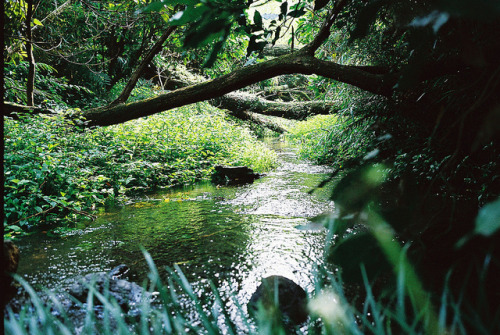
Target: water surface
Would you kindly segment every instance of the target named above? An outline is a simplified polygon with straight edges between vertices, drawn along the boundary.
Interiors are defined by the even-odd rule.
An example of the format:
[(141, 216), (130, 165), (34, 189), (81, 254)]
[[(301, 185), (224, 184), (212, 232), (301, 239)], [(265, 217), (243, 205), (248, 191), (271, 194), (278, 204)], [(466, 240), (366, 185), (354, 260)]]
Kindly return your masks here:
[(328, 175), (330, 169), (298, 160), (292, 149), (276, 146), (281, 162), (280, 167), (250, 185), (226, 187), (217, 187), (207, 182), (163, 192), (138, 199), (132, 204), (118, 209), (100, 214), (95, 222), (62, 238), (49, 237), (42, 234), (24, 239), (20, 244), (22, 258), (18, 272), (33, 284), (52, 288), (64, 286), (74, 277), (94, 272), (111, 270), (116, 265), (124, 263), (131, 267), (132, 279), (140, 283), (145, 279), (148, 270), (141, 249), (149, 251), (159, 269), (175, 264), (179, 265), (199, 295), (203, 295), (208, 285), (208, 279), (214, 280), (220, 289), (223, 296), (235, 295), (242, 305), (246, 303), (262, 278), (271, 275), (281, 275), (289, 278), (311, 292), (315, 263), (321, 263), (326, 232), (320, 229), (296, 229), (297, 226), (308, 227), (309, 219), (323, 212), (333, 210), (333, 203), (328, 200), (330, 188), (320, 189), (312, 195), (307, 193)]

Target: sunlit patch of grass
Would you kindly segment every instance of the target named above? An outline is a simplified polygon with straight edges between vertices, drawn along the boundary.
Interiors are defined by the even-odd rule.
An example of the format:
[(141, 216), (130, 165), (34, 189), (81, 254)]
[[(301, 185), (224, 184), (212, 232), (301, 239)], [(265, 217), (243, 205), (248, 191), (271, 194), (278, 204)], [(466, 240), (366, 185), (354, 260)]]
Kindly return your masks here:
[(330, 156), (331, 142), (331, 136), (334, 131), (338, 130), (339, 124), (338, 116), (334, 115), (317, 115), (305, 121), (301, 121), (296, 123), (289, 128), (286, 137), (289, 141), (299, 147), (299, 154), (304, 158), (320, 162), (327, 162)]

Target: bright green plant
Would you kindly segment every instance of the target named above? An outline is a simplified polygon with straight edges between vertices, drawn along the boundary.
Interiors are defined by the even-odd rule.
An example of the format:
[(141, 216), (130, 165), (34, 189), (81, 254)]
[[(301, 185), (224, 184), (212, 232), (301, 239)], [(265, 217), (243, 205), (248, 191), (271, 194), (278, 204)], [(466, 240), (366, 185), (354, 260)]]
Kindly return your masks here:
[(130, 194), (209, 178), (213, 168), (216, 164), (239, 165), (244, 164), (260, 172), (270, 169), (276, 165), (276, 156), (253, 136), (247, 129), (237, 126), (226, 119), (225, 114), (205, 104), (199, 104), (197, 108), (183, 108), (144, 119), (106, 128), (84, 129), (60, 116), (51, 117), (41, 116), (21, 116), (19, 120), (5, 119), (5, 184), (6, 192), (4, 205), (6, 216), (4, 224), (8, 237), (42, 224), (49, 224), (51, 228), (69, 223), (89, 214), (95, 207), (122, 203)]
[(343, 161), (364, 154), (368, 149), (369, 138), (359, 136), (369, 124), (361, 123), (353, 128), (353, 119), (351, 118), (334, 115), (325, 116), (321, 115), (310, 118), (306, 121), (299, 122), (290, 128), (287, 137), (291, 142), (299, 146), (299, 152), (302, 157), (321, 163), (330, 163), (335, 165), (341, 167)]

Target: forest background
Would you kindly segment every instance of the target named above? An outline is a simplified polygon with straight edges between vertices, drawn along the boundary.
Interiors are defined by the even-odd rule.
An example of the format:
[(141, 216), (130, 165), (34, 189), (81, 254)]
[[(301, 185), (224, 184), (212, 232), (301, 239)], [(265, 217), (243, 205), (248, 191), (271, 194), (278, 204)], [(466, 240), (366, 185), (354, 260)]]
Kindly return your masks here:
[[(298, 144), (304, 157), (334, 166), (341, 177), (331, 196), (341, 211), (332, 228), (338, 235), (366, 213), (375, 222), (382, 220), (395, 242), (410, 245), (405, 252), (425, 285), (438, 301), (442, 291), (450, 290), (450, 304), (466, 315), (457, 327), (494, 333), (500, 298), (494, 281), (500, 274), (497, 240), (500, 221), (498, 146), (500, 118), (499, 3), (494, 0), (470, 1), (349, 0), (333, 1), (158, 1), (5, 1), (4, 6), (4, 163), (4, 237), (11, 239), (41, 228), (60, 235), (83, 217), (92, 217), (96, 208), (124, 203), (131, 194), (208, 178), (216, 164), (247, 165), (261, 172), (275, 167), (275, 155), (255, 138), (272, 129)], [(342, 241), (345, 249), (362, 252), (365, 241), (348, 237)], [(377, 244), (382, 240), (375, 225), (370, 227)], [(338, 249), (330, 256), (339, 263)], [(441, 325), (457, 322), (445, 319)], [(360, 260), (369, 267), (370, 259)]]

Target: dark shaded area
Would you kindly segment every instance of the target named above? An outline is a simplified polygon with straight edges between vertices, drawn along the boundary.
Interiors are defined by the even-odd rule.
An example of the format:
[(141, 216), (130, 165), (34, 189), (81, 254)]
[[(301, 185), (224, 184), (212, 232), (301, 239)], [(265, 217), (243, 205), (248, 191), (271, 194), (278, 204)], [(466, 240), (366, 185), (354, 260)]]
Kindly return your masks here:
[[(290, 322), (294, 324), (300, 324), (306, 321), (308, 317), (306, 306), (307, 304), (307, 296), (304, 290), (290, 279), (280, 276), (271, 276), (262, 279), (262, 283), (258, 287), (252, 295), (248, 305), (249, 312), (255, 316), (260, 307), (268, 313), (270, 318), (275, 317), (281, 318), (275, 309), (277, 308), (281, 314), (285, 319), (285, 323)], [(277, 296), (278, 301), (274, 300)]]
[(256, 173), (251, 169), (245, 166), (219, 166), (221, 165), (215, 167), (214, 175), (213, 173), (212, 178), (212, 182), (216, 184), (223, 185), (241, 185), (251, 183), (255, 180), (261, 177), (261, 174)]
[(12, 274), (15, 274), (17, 270), (20, 256), (19, 249), (12, 241), (3, 241), (3, 247), (1, 260), (0, 267), (1, 271), (0, 276), (0, 289), (2, 293), (0, 299), (0, 306), (3, 311), (3, 308), (10, 299), (12, 299), (15, 294), (16, 290), (12, 285), (13, 277), (12, 279)]

